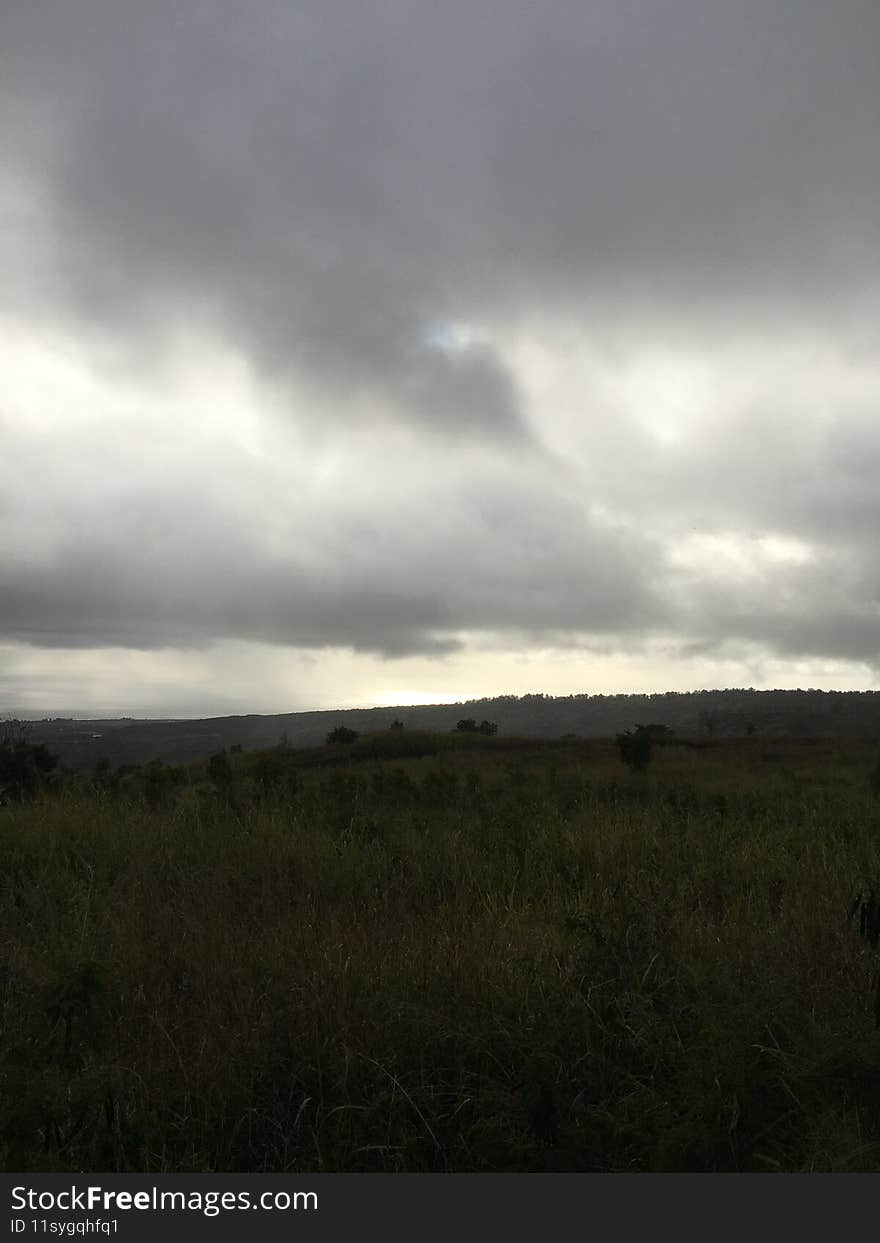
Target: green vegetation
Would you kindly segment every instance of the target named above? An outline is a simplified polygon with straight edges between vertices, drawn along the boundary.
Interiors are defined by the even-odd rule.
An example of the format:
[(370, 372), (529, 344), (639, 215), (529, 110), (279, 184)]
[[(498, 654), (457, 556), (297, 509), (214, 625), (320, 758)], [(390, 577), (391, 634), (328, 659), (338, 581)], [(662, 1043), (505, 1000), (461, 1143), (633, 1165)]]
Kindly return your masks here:
[(877, 747), (859, 742), (707, 738), (655, 748), (648, 771), (629, 772), (612, 741), (535, 741), (460, 731), (428, 734), (406, 726), (340, 746), (228, 753), (184, 769), (163, 765), (71, 775), (0, 809), (2, 978), (0, 1066), (0, 1163), (5, 1169), (190, 1171), (381, 1170), (876, 1170), (880, 1164), (880, 1032), (875, 1028), (880, 807), (870, 785)]

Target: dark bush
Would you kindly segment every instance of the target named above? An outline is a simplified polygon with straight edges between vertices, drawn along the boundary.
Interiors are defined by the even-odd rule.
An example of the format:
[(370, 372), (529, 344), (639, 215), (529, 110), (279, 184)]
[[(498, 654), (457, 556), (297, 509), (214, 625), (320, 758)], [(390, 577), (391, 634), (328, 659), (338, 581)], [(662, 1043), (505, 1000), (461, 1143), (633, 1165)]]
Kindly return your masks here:
[(496, 734), (498, 729), (497, 724), (484, 720), (478, 724), (475, 718), (467, 718), (459, 721), (456, 726), (456, 732), (479, 733), (488, 736)]
[(231, 782), (233, 774), (231, 765), (224, 750), (210, 757), (208, 764), (208, 777), (219, 786), (227, 785)]
[(649, 764), (653, 739), (651, 732), (645, 727), (636, 725), (635, 730), (627, 730), (616, 736), (616, 742), (622, 761), (635, 772), (644, 771)]
[(253, 774), (259, 784), (267, 788), (273, 788), (280, 784), (284, 771), (283, 766), (277, 756), (271, 753), (266, 753), (258, 757), (253, 769)]
[(340, 744), (350, 744), (355, 742), (359, 736), (357, 732), (345, 726), (339, 725), (329, 732), (326, 738), (327, 745)]

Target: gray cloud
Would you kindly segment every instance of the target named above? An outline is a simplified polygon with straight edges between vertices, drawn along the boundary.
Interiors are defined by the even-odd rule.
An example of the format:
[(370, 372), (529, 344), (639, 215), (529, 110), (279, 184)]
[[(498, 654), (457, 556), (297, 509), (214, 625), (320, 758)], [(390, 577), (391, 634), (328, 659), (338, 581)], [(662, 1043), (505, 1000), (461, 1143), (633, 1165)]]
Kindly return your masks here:
[[(393, 657), (456, 652), (471, 634), (491, 635), (510, 646), (616, 644), (635, 648), (657, 636), (678, 636), (705, 651), (739, 640), (793, 657), (822, 656), (880, 665), (880, 575), (876, 558), (877, 501), (867, 486), (876, 454), (866, 422), (842, 424), (806, 438), (787, 470), (773, 451), (758, 470), (757, 422), (743, 418), (716, 434), (713, 454), (697, 439), (687, 452), (650, 444), (633, 428), (612, 440), (616, 450), (637, 448), (651, 491), (636, 499), (631, 476), (599, 445), (606, 481), (576, 472), (563, 488), (552, 461), (509, 460), (493, 455), (461, 460), (454, 475), (431, 469), (437, 454), (395, 459), (386, 444), (385, 484), (359, 481), (357, 447), (331, 489), (291, 476), (290, 469), (215, 446), (196, 478), (188, 452), (120, 457), (132, 429), (87, 458), (73, 436), (62, 459), (80, 485), (62, 501), (59, 478), (48, 476), (54, 515), (29, 488), (46, 445), (44, 436), (19, 437), (2, 486), (14, 522), (0, 567), (0, 624), (4, 638), (51, 647), (179, 648), (238, 638), (299, 648), (336, 646)], [(794, 416), (776, 426), (786, 444), (797, 428)]]
[[(235, 638), (303, 647), (344, 646), (388, 656), (455, 651), (467, 630), (591, 632), (639, 628), (663, 610), (646, 567), (652, 554), (650, 538), (605, 529), (572, 500), (549, 492), (550, 468), (480, 461), (454, 479), (431, 473), (432, 456), (422, 460), (407, 495), (390, 486), (372, 495), (359, 489), (356, 470), (339, 487), (286, 494), (287, 471), (238, 458), (238, 479), (229, 477), (234, 457), (210, 456), (198, 482), (184, 463), (165, 468), (161, 487), (157, 471), (163, 461), (129, 461), (127, 481), (115, 485), (112, 523), (106, 523), (106, 463), (120, 460), (111, 444), (90, 465), (71, 456), (81, 489), (66, 499), (60, 519), (49, 534), (41, 498), (13, 488), (13, 475), (30, 480), (46, 442), (35, 435), (6, 476), (4, 491), (13, 497), (22, 544), (11, 534), (9, 556), (0, 558), (0, 625), (5, 638), (48, 646), (179, 647)], [(401, 463), (389, 460), (389, 482), (400, 475)], [(278, 521), (274, 541), (267, 538), (272, 513)]]
[[(872, 368), (880, 267), (880, 9), (861, 0), (822, 5), (796, 0), (608, 0), (604, 4), (375, 0), (329, 4), (8, 0), (0, 65), (7, 225), (0, 260), (6, 309), (113, 346), (120, 382), (152, 375), (190, 329), (247, 360), (266, 403), (307, 438), (271, 467), (218, 449), (196, 430), (162, 455), (127, 416), (44, 443), (1, 424), (0, 497), (17, 530), (0, 551), (0, 631), (42, 645), (164, 647), (240, 638), (307, 647), (338, 645), (389, 655), (454, 652), (475, 631), (529, 644), (677, 636), (696, 645), (761, 644), (773, 652), (878, 662), (878, 375)], [(533, 324), (547, 334), (562, 323), (615, 375), (645, 342), (712, 359), (717, 382), (708, 407), (676, 443), (658, 440), (598, 378), (576, 414), (529, 401), (509, 341)], [(739, 540), (750, 569), (680, 559), (694, 532)], [(817, 349), (749, 386), (736, 369), (792, 340)], [(760, 537), (797, 540), (809, 550), (791, 562), (761, 551)], [(344, 464), (336, 487), (318, 486), (326, 445)], [(861, 377), (853, 395), (821, 371), (829, 359)]]
[(120, 332), (160, 328), (168, 312), (211, 320), (273, 373), (303, 372), (341, 398), (366, 389), (426, 425), (513, 431), (520, 426), (516, 385), (489, 346), (452, 364), (424, 348), (422, 333), (438, 320), (514, 316), (543, 306), (573, 308), (599, 326), (645, 320), (691, 332), (709, 317), (729, 326), (795, 314), (837, 324), (877, 290), (880, 93), (876, 88), (880, 14), (859, 0), (844, 0), (832, 10), (797, 0), (735, 5), (694, 0), (535, 6), (511, 0), (437, 6), (385, 0), (354, 4), (196, 3), (130, 6), (99, 0), (11, 4), (4, 70), (27, 141), (30, 171), (43, 183), (58, 236), (59, 280), (77, 312)]

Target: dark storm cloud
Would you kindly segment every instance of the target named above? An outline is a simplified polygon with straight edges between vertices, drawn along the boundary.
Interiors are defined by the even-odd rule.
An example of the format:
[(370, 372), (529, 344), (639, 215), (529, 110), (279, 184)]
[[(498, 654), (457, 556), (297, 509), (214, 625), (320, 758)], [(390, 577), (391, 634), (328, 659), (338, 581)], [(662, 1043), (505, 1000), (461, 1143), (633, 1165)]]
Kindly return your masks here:
[(774, 314), (845, 318), (872, 287), (880, 232), (880, 95), (877, 85), (880, 9), (857, 0), (838, 3), (609, 0), (597, 5), (360, 0), (356, 3), (120, 3), (116, 0), (15, 0), (6, 19), (4, 74), (32, 174), (43, 181), (59, 242), (62, 288), (78, 312), (124, 333), (159, 328), (168, 312), (210, 319), (272, 374), (304, 373), (339, 397), (368, 392), (430, 425), (510, 431), (521, 426), (516, 387), (489, 347), (451, 361), (426, 348), (423, 334), (444, 319), (495, 318), (562, 306), (602, 321), (643, 317), (695, 328), (694, 313), (734, 324)]

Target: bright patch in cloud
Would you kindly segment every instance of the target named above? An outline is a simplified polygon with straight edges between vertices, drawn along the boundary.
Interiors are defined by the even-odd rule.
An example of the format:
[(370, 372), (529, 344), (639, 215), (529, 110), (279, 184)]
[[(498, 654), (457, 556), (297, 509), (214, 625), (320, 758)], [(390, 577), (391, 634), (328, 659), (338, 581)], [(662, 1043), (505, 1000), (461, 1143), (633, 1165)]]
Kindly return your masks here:
[(475, 338), (473, 330), (466, 324), (452, 321), (438, 324), (425, 332), (423, 339), (428, 346), (443, 353), (454, 355), (467, 350), (474, 342)]
[(755, 536), (736, 532), (710, 533), (694, 532), (675, 542), (669, 550), (668, 559), (671, 566), (709, 578), (746, 578), (764, 575), (776, 565), (801, 566), (808, 564), (814, 557), (811, 548), (800, 540), (775, 535)]

